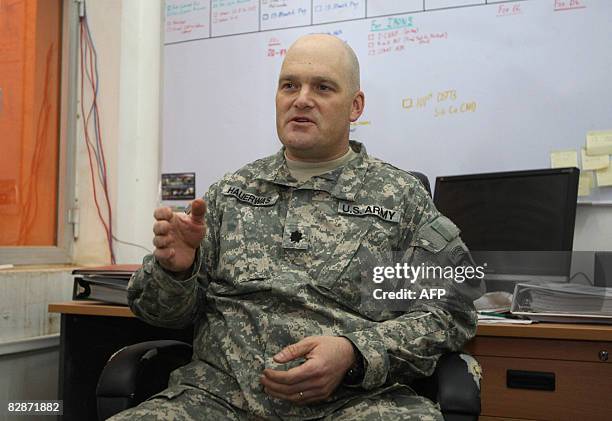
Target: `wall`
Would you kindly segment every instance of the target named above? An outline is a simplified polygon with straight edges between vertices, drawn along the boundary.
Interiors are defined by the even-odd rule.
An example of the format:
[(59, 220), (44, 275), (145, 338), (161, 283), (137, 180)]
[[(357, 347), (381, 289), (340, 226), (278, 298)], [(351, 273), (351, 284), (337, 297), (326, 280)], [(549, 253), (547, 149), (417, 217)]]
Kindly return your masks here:
[[(113, 209), (116, 209), (118, 158), (120, 74), (121, 66), (121, 22), (122, 4), (121, 0), (90, 0), (86, 2), (88, 19), (97, 54), (99, 77), (99, 87), (98, 104), (100, 111), (101, 130), (109, 176), (109, 192)], [(74, 264), (92, 265), (108, 264), (110, 260), (105, 231), (99, 219), (94, 200), (89, 163), (83, 128), (83, 119), (80, 101), (77, 108), (76, 142), (77, 146), (76, 171), (76, 194), (78, 202), (80, 223), (79, 236), (74, 245)], [(84, 103), (86, 114), (91, 103), (91, 96), (86, 96)]]
[[(118, 0), (87, 0), (87, 16), (98, 55), (100, 84), (99, 105), (101, 114), (102, 130), (110, 179), (110, 194), (113, 210), (113, 225), (116, 237), (123, 242), (134, 243), (151, 250), (153, 211), (157, 203), (158, 184), (160, 67), (161, 39), (161, 1), (132, 0), (122, 2)], [(94, 205), (87, 155), (83, 137), (82, 117), (77, 128), (78, 158), (78, 184), (77, 195), (79, 199), (81, 224), (79, 239), (75, 242), (74, 261), (78, 264), (102, 264), (110, 262), (105, 235)], [(117, 242), (115, 250), (118, 263), (139, 263), (146, 252), (141, 248)]]
[[(55, 345), (41, 349), (9, 354), (0, 355), (0, 371), (2, 375), (0, 379), (0, 402), (20, 400), (48, 400), (57, 399), (58, 379), (59, 346)], [(40, 421), (41, 416), (29, 416), (11, 417), (3, 411), (0, 415), (0, 421), (17, 420), (21, 421)], [(53, 417), (45, 417), (46, 420), (53, 420)]]
[[(59, 346), (60, 314), (48, 314), (47, 307), (50, 302), (66, 301), (71, 298), (72, 286), (71, 267), (59, 266), (55, 267), (0, 270), (0, 374), (0, 402), (22, 399), (57, 399), (59, 360)], [(3, 410), (0, 414), (0, 421), (4, 419)]]

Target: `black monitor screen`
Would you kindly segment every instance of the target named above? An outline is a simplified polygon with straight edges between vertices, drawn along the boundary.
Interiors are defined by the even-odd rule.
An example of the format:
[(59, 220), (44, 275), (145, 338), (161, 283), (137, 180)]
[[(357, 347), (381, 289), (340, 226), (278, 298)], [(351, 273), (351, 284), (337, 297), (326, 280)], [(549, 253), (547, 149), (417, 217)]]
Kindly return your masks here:
[(569, 270), (569, 259), (560, 265), (547, 258), (551, 254), (542, 252), (572, 251), (579, 172), (577, 168), (505, 172), (441, 177), (436, 180), (434, 199), (437, 208), (461, 229), (461, 238), (473, 252), (504, 252), (490, 254), (489, 260), (500, 260), (491, 256), (502, 257), (504, 261), (490, 267), (491, 272), (504, 272), (550, 274), (567, 274)]

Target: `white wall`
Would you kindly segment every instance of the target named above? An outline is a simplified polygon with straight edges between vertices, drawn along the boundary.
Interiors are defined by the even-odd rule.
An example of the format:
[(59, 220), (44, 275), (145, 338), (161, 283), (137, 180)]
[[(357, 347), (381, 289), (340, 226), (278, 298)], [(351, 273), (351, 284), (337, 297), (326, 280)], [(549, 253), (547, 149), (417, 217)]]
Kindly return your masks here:
[[(87, 16), (98, 56), (100, 85), (99, 100), (102, 126), (102, 133), (108, 170), (115, 236), (120, 240), (152, 249), (152, 214), (157, 202), (158, 183), (160, 67), (161, 35), (161, 0), (87, 0)], [(77, 173), (78, 181), (77, 194), (80, 207), (80, 233), (74, 248), (74, 260), (76, 264), (90, 265), (107, 264), (110, 260), (105, 233), (95, 208), (89, 166), (82, 125), (83, 119), (79, 117), (77, 131)], [(147, 252), (138, 247), (116, 243), (115, 251), (118, 263), (139, 263)]]
[[(121, 22), (122, 0), (87, 0), (87, 14), (98, 57), (100, 87), (98, 101), (100, 112), (101, 129), (108, 169), (110, 196), (114, 210), (116, 209), (117, 197), (117, 189), (119, 122), (120, 111), (119, 107), (121, 50)], [(76, 172), (76, 196), (78, 201), (80, 223), (79, 236), (74, 245), (73, 254), (75, 263), (89, 265), (108, 264), (110, 260), (105, 233), (95, 207), (89, 164), (83, 130), (83, 119), (80, 101), (77, 105), (77, 114), (76, 141), (77, 145)], [(91, 103), (91, 95), (86, 95), (84, 103), (86, 114)], [(98, 195), (101, 200), (101, 191), (98, 184)]]

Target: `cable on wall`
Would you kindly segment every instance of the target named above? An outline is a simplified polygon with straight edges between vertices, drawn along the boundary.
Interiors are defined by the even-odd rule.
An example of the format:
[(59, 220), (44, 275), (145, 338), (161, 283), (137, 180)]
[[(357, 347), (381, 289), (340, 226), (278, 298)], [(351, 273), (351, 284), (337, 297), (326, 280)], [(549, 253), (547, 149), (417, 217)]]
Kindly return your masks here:
[[(104, 227), (111, 263), (116, 264), (116, 258), (114, 250), (114, 242), (137, 247), (149, 252), (151, 251), (141, 245), (120, 240), (113, 234), (112, 210), (109, 192), (107, 166), (105, 157), (98, 102), (99, 88), (98, 56), (87, 18), (85, 0), (81, 4), (79, 23), (80, 35), (80, 99), (81, 113), (83, 120), (84, 137), (87, 148), (90, 171), (94, 200), (99, 220)], [(85, 102), (85, 94), (86, 90), (91, 94), (91, 103), (86, 113)], [(101, 192), (96, 188), (99, 182)]]

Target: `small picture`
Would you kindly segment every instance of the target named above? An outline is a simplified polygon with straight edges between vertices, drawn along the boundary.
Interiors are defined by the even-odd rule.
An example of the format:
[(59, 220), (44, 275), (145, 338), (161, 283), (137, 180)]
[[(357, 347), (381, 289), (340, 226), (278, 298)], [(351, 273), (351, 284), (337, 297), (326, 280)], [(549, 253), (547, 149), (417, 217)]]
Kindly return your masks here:
[(191, 200), (195, 199), (195, 173), (167, 173), (162, 175), (162, 200)]

